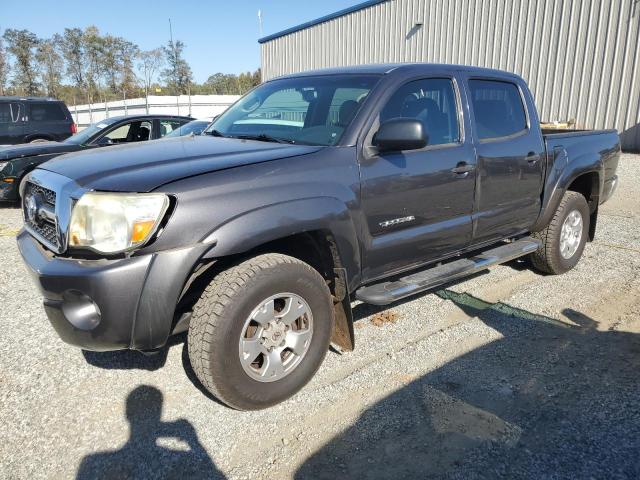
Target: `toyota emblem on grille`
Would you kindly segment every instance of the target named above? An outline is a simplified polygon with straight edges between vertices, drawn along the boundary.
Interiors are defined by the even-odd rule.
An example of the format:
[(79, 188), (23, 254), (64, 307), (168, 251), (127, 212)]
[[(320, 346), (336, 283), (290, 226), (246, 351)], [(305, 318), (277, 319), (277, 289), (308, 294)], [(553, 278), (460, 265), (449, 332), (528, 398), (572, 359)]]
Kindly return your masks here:
[(39, 225), (41, 220), (39, 211), (41, 206), (42, 202), (41, 196), (37, 194), (29, 193), (25, 199), (25, 212), (28, 220), (33, 224)]

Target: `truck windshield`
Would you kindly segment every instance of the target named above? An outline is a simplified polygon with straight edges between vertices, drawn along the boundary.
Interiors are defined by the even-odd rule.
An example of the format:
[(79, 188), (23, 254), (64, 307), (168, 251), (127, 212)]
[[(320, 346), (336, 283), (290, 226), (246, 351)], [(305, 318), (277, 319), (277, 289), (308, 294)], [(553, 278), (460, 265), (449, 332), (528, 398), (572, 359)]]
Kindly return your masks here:
[(297, 144), (330, 146), (337, 144), (371, 90), (381, 77), (376, 75), (329, 75), (291, 78), (268, 82), (258, 87), (239, 100), (210, 125), (205, 132), (210, 135)]

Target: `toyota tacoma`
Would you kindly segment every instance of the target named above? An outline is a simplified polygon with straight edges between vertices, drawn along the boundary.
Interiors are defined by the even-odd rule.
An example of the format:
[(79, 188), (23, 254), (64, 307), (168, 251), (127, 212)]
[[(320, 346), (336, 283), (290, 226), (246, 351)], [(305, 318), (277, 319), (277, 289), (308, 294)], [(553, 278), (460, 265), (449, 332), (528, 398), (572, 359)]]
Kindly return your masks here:
[(163, 347), (170, 336), (187, 331), (189, 361), (202, 385), (220, 400), (236, 409), (260, 409), (279, 403), (304, 387), (319, 367), (331, 343), (341, 351), (354, 350), (352, 301), (386, 305), (522, 256), (544, 274), (560, 274), (575, 267), (587, 242), (594, 238), (599, 207), (615, 192), (620, 145), (616, 131), (542, 131), (532, 95), (523, 79), (511, 73), (472, 67), (424, 64), (401, 64), (350, 67), (301, 73), (268, 81), (248, 93), (213, 122), (202, 135), (67, 154), (42, 164), (28, 175), (21, 192), (25, 225), (17, 240), (23, 257), (42, 292), (47, 316), (62, 340), (92, 351), (131, 349), (146, 352)]

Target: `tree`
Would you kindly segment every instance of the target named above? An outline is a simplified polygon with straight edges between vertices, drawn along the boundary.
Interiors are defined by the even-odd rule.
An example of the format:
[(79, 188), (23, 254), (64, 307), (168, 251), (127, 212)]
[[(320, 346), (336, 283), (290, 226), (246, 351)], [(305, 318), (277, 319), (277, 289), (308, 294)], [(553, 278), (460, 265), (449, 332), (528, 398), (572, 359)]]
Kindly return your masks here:
[(100, 80), (104, 73), (104, 66), (102, 62), (105, 49), (104, 40), (100, 35), (98, 28), (94, 26), (89, 26), (84, 31), (82, 35), (82, 44), (84, 48), (84, 54), (86, 66), (85, 75), (89, 103), (93, 102), (93, 95), (100, 92)]
[(145, 92), (145, 96), (148, 96), (152, 85), (155, 81), (155, 77), (159, 70), (164, 65), (164, 51), (160, 48), (141, 52), (139, 56), (140, 62), (138, 68), (142, 76)]
[(117, 56), (120, 66), (120, 89), (129, 96), (133, 94), (137, 87), (137, 78), (134, 71), (134, 63), (140, 54), (140, 48), (135, 44), (118, 36), (117, 49)]
[(6, 86), (8, 78), (9, 70), (9, 66), (6, 51), (4, 47), (2, 38), (0, 36), (0, 95), (6, 95)]
[(33, 33), (25, 29), (21, 30), (11, 29), (7, 29), (4, 33), (3, 37), (7, 43), (7, 49), (15, 58), (15, 69), (13, 81), (14, 87), (23, 94), (30, 95), (37, 95), (39, 92), (39, 86), (37, 80), (37, 71), (34, 62), (34, 51), (39, 43), (37, 36)]
[(252, 88), (260, 84), (260, 72), (259, 70), (253, 73), (249, 72), (240, 74), (240, 75), (217, 73), (209, 77), (205, 83), (206, 90), (212, 94), (227, 95), (237, 95), (244, 94)]
[(41, 39), (36, 51), (35, 57), (40, 66), (40, 73), (45, 90), (48, 96), (57, 97), (60, 90), (62, 76), (64, 69), (64, 61), (59, 50), (62, 43), (62, 38), (59, 34), (55, 34), (51, 39)]
[(190, 67), (183, 57), (183, 53), (185, 45), (182, 41), (178, 40), (174, 42), (170, 40), (167, 46), (163, 47), (168, 67), (162, 73), (162, 77), (171, 91), (177, 94), (183, 94), (188, 92), (192, 79), (192, 72)]
[(83, 91), (85, 86), (85, 54), (83, 36), (82, 30), (78, 28), (65, 28), (61, 45), (64, 59), (66, 63), (66, 72), (68, 76), (72, 81), (75, 86), (79, 97), (84, 97)]

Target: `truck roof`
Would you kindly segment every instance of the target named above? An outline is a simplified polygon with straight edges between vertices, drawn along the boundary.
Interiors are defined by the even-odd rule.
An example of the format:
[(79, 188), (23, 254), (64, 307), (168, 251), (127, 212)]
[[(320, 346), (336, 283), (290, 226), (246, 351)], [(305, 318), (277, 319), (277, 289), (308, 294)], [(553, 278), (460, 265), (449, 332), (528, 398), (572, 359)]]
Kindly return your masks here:
[(62, 102), (62, 101), (51, 97), (37, 96), (0, 96), (0, 102), (5, 101), (39, 101), (58, 102)]
[(438, 71), (446, 70), (457, 71), (465, 71), (479, 76), (486, 75), (519, 78), (516, 74), (501, 70), (471, 66), (451, 64), (423, 63), (412, 63), (394, 63), (372, 64), (358, 65), (328, 68), (312, 70), (290, 74), (278, 77), (278, 79), (320, 75), (361, 74), (374, 74), (383, 75), (400, 70), (405, 70), (410, 71), (417, 70), (429, 72), (429, 70)]

